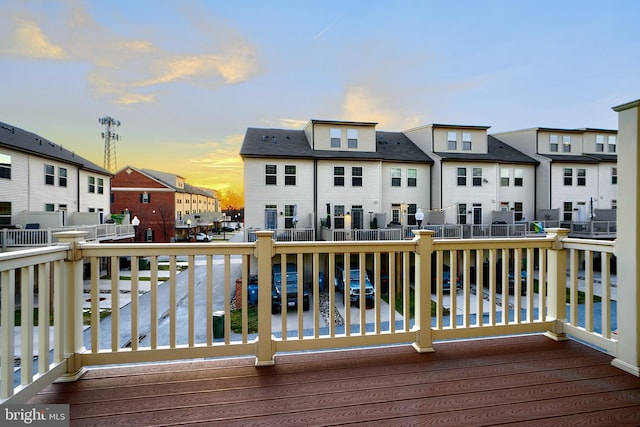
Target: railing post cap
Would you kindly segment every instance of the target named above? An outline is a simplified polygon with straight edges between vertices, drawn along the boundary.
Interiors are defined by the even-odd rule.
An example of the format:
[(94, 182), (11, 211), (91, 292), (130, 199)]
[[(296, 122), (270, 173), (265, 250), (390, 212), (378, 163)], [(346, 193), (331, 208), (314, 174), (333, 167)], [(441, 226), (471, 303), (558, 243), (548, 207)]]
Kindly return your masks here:
[(271, 237), (274, 235), (274, 231), (272, 230), (259, 230), (261, 231), (256, 231), (255, 233), (257, 237)]

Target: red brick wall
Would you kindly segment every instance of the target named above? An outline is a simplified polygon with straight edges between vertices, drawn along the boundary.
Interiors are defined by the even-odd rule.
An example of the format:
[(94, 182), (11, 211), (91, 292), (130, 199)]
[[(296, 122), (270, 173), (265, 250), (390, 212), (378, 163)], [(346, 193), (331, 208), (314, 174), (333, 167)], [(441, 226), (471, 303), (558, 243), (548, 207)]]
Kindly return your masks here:
[[(137, 242), (145, 241), (145, 230), (153, 229), (153, 242), (170, 242), (175, 236), (175, 192), (167, 191), (167, 187), (133, 170), (130, 174), (123, 170), (112, 179), (112, 192), (111, 213), (122, 213), (128, 210), (131, 218), (136, 215), (140, 221), (137, 233)], [(146, 191), (149, 195), (150, 203), (141, 203), (141, 194)], [(122, 190), (118, 188), (132, 188), (132, 190)], [(154, 191), (155, 188), (166, 191)]]

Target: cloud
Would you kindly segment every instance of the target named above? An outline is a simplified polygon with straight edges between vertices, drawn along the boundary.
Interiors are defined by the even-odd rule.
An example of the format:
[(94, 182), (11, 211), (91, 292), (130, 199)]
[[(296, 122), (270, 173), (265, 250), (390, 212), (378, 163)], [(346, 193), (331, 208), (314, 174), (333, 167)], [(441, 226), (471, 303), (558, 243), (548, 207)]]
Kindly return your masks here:
[(37, 22), (30, 20), (26, 20), (17, 16), (13, 18), (13, 24), (10, 29), (11, 34), (5, 41), (4, 46), (0, 45), (0, 53), (24, 57), (29, 58), (59, 60), (70, 58), (61, 46), (56, 45), (49, 40), (43, 32)]
[(391, 96), (386, 96), (384, 91), (379, 91), (375, 88), (364, 86), (352, 86), (347, 89), (345, 95), (342, 107), (345, 120), (356, 121), (374, 122), (378, 123), (377, 128), (383, 130), (400, 130), (415, 127), (420, 120), (418, 116), (410, 116), (405, 113), (404, 109), (400, 108), (396, 105), (396, 100)]
[[(104, 98), (116, 104), (125, 105), (156, 102), (160, 88), (170, 89), (172, 84), (184, 83), (209, 90), (216, 89), (221, 86), (243, 82), (260, 72), (261, 66), (256, 49), (233, 30), (218, 27), (215, 34), (211, 34), (201, 25), (190, 25), (185, 38), (199, 41), (189, 45), (194, 52), (180, 53), (162, 46), (163, 38), (146, 37), (143, 29), (139, 29), (136, 22), (128, 21), (124, 18), (111, 28), (99, 23), (88, 13), (85, 3), (73, 1), (59, 5), (52, 17), (28, 8), (28, 4), (22, 4), (20, 9), (16, 6), (0, 6), (0, 53), (30, 59), (66, 60), (88, 65), (87, 78), (92, 94), (98, 98)], [(57, 43), (51, 41), (54, 35)]]

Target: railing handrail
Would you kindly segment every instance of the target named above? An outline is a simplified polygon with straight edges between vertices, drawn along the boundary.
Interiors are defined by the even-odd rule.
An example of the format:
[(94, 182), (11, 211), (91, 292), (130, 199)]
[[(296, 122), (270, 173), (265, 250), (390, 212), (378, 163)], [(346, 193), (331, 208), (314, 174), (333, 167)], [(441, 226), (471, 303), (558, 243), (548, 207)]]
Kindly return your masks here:
[[(583, 262), (586, 267), (587, 295), (593, 294), (593, 253), (605, 254), (607, 262), (615, 250), (615, 242), (567, 238), (568, 230), (548, 229), (546, 234), (523, 238), (433, 239), (433, 231), (415, 230), (413, 239), (332, 241), (276, 241), (274, 232), (256, 231), (256, 242), (204, 243), (200, 245), (185, 243), (100, 243), (84, 241), (87, 232), (67, 232), (56, 235), (64, 244), (0, 254), (0, 282), (2, 286), (2, 343), (0, 367), (0, 401), (20, 401), (59, 375), (76, 376), (88, 365), (255, 354), (257, 365), (272, 364), (275, 352), (377, 344), (412, 342), (417, 351), (432, 351), (432, 340), (546, 331), (555, 339), (563, 339), (568, 331), (615, 354), (617, 344), (603, 309), (601, 333), (594, 326), (594, 302), (586, 303), (587, 322), (580, 326), (573, 295), (578, 293), (577, 272)], [(38, 354), (37, 376), (50, 379), (35, 381), (28, 357), (21, 361), (19, 387), (13, 385), (12, 345), (7, 345), (15, 331), (10, 314), (17, 308), (11, 284), (20, 282), (22, 310), (54, 305), (53, 355), (45, 358), (49, 346), (35, 349), (28, 345), (33, 333), (20, 342), (22, 354)], [(345, 309), (343, 327), (332, 320), (324, 327), (320, 319), (320, 300), (325, 294), (329, 307), (338, 307), (340, 293), (334, 283), (336, 266), (355, 263), (359, 268), (359, 295), (365, 295), (365, 276), (371, 279), (375, 291), (373, 309)], [(311, 323), (306, 323), (303, 310), (291, 311), (281, 299), (282, 316), (272, 315), (271, 264), (275, 263), (297, 265), (297, 303), (310, 294)], [(257, 299), (258, 323), (257, 335), (248, 332), (248, 315), (251, 292), (249, 275), (252, 271), (258, 275)], [(381, 297), (383, 279), (387, 281), (389, 302), (401, 295), (404, 313), (409, 313), (409, 295), (415, 291), (415, 319), (396, 311), (394, 305), (384, 306)], [(235, 295), (236, 306), (242, 310), (242, 331), (231, 335), (231, 295)], [(127, 294), (121, 294), (120, 264), (126, 258), (130, 264)], [(214, 306), (221, 296), (223, 337), (216, 337)], [(108, 290), (111, 300), (111, 315), (101, 319), (101, 290)], [(448, 298), (443, 286), (446, 271), (450, 271), (450, 289), (459, 289), (462, 300)], [(495, 286), (499, 282), (514, 288), (516, 298), (498, 297)], [(81, 321), (84, 300), (90, 300), (90, 328), (83, 328)], [(451, 303), (450, 314), (439, 311), (431, 324), (430, 306), (432, 297), (440, 309)], [(50, 279), (54, 284), (53, 294), (35, 295), (35, 289), (46, 289)], [(603, 285), (609, 289), (610, 271), (603, 266)], [(476, 314), (470, 308), (470, 296), (477, 292)], [(609, 290), (603, 294), (603, 307), (613, 301)], [(178, 302), (183, 299), (187, 317), (182, 320)], [(37, 335), (48, 339), (49, 328), (42, 326)], [(92, 276), (85, 291), (83, 273)], [(123, 295), (130, 295), (130, 303), (120, 304)], [(103, 289), (101, 275), (111, 276)], [(188, 269), (181, 274), (178, 265), (184, 263)], [(566, 301), (567, 282), (572, 292)], [(349, 300), (348, 287), (341, 293)], [(516, 274), (522, 265), (523, 277)], [(159, 279), (166, 272), (166, 283)], [(533, 290), (539, 280), (540, 291)], [(572, 310), (567, 316), (567, 303)], [(162, 262), (168, 269), (159, 269)], [(284, 331), (274, 335), (274, 329)]]

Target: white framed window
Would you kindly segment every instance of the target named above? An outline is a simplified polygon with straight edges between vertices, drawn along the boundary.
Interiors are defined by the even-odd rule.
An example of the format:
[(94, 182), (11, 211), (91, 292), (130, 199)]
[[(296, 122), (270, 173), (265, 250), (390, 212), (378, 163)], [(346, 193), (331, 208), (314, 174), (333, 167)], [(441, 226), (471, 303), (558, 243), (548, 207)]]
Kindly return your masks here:
[(0, 178), (11, 179), (11, 156), (9, 155), (0, 153)]
[(558, 152), (558, 135), (553, 134), (549, 136), (549, 148), (550, 152)]
[(517, 221), (521, 221), (523, 218), (523, 203), (521, 202), (514, 202), (514, 220)]
[(563, 220), (567, 221), (571, 221), (572, 220), (573, 212), (573, 203), (571, 202), (564, 202), (563, 205)]
[(604, 152), (604, 135), (596, 135), (596, 152)]
[(472, 173), (472, 186), (482, 186), (482, 180), (483, 172), (482, 168), (473, 168)]
[(289, 229), (290, 228), (295, 228), (295, 221), (294, 221), (296, 213), (296, 206), (294, 205), (284, 205), (284, 210), (285, 228)]
[(140, 196), (140, 202), (144, 204), (149, 204), (150, 202), (150, 198), (151, 198), (149, 193), (145, 191), (146, 192), (141, 193)]
[(339, 229), (344, 229), (345, 221), (344, 223), (345, 217), (344, 219), (345, 211), (345, 206), (343, 205), (334, 205), (334, 228)]
[(451, 132), (447, 132), (447, 149), (450, 150), (456, 150), (457, 148), (457, 132), (453, 132), (449, 131)]
[(95, 193), (95, 177), (91, 176), (89, 176), (88, 179), (88, 192), (91, 193)]
[(265, 165), (265, 185), (277, 185), (277, 165), (267, 164), (269, 165)]
[(351, 171), (352, 179), (352, 186), (355, 187), (362, 187), (362, 182), (363, 184), (362, 178), (363, 174), (362, 169), (362, 167), (352, 167), (352, 173)]
[(611, 170), (611, 183), (613, 184), (617, 184), (617, 167), (613, 167)]
[(467, 184), (467, 172), (466, 168), (459, 167), (458, 169), (457, 167), (457, 185), (460, 186), (466, 186)]
[(58, 170), (59, 186), (62, 187), (66, 187), (67, 185), (67, 168), (61, 167), (59, 167)]
[(615, 153), (616, 151), (616, 145), (617, 139), (615, 135), (609, 135), (608, 138), (608, 152)]
[(516, 168), (515, 170), (514, 168), (514, 186), (523, 186), (523, 169)]
[(417, 169), (411, 168), (407, 170), (407, 186), (410, 187), (416, 187), (417, 185)]
[(472, 136), (471, 132), (463, 132), (462, 135), (462, 149), (466, 151), (468, 151), (472, 150)]
[(341, 146), (341, 129), (337, 128), (331, 128), (330, 131), (330, 144), (332, 148), (340, 148)]
[(571, 152), (571, 136), (569, 135), (563, 135), (562, 139), (563, 147), (563, 152), (567, 153), (570, 152)]
[(571, 186), (573, 182), (573, 170), (570, 168), (564, 168), (563, 171), (564, 181), (564, 185), (567, 186)]
[(580, 186), (586, 186), (586, 169), (580, 168), (579, 167), (576, 171), (577, 179), (577, 185)]
[(359, 148), (358, 147), (358, 130), (356, 129), (347, 129), (347, 147), (351, 149)]
[(339, 166), (341, 167), (336, 166), (335, 168), (334, 166), (334, 186), (344, 186), (344, 179), (345, 171), (344, 167)]
[(615, 199), (611, 201), (611, 209), (617, 209), (617, 199), (616, 201)]
[(466, 224), (467, 222), (467, 205), (463, 203), (459, 203), (461, 204), (458, 204), (458, 213), (457, 215), (458, 219), (458, 224)]
[(102, 178), (98, 178), (97, 182), (97, 186), (98, 194), (104, 194), (104, 179)]
[(296, 184), (296, 166), (294, 165), (285, 165), (285, 186), (295, 186)]
[(401, 185), (401, 168), (391, 168), (391, 186), (394, 187), (400, 187)]
[(12, 210), (12, 206), (11, 202), (0, 201), (0, 225), (10, 225), (12, 222), (11, 218), (12, 216), (11, 212)]
[(51, 203), (45, 203), (45, 206), (44, 211), (47, 212), (54, 212), (55, 210), (55, 204)]
[(509, 202), (507, 201), (501, 201), (500, 204), (500, 211), (504, 212), (508, 212), (509, 210)]
[(55, 168), (53, 165), (45, 164), (45, 184), (48, 185), (54, 185), (55, 179)]
[(510, 177), (508, 168), (501, 168), (500, 171), (500, 186), (509, 186)]

